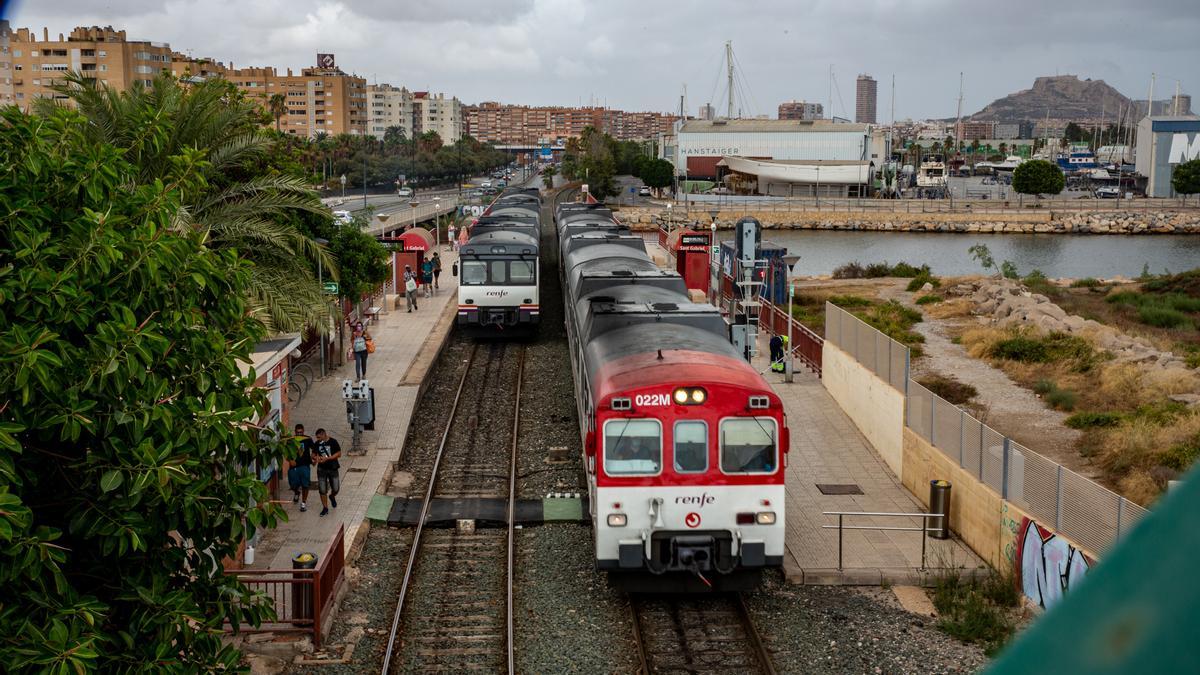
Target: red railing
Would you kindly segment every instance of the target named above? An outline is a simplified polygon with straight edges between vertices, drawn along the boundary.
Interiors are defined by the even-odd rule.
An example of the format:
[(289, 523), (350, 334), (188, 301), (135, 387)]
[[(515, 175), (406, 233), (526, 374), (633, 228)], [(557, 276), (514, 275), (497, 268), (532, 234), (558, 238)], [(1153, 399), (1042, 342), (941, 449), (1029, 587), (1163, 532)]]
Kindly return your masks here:
[[(311, 633), (314, 646), (320, 648), (322, 641), (321, 621), (327, 614), (337, 589), (344, 579), (344, 526), (340, 526), (334, 538), (318, 559), (317, 567), (313, 569), (290, 569), (240, 570), (233, 572), (253, 592), (262, 593), (271, 600), (276, 610), (276, 619), (257, 628), (240, 626), (240, 632)], [(232, 633), (233, 627), (227, 625), (226, 630)]]
[(813, 331), (794, 318), (788, 316), (786, 310), (764, 299), (759, 299), (763, 302), (760, 311), (760, 326), (769, 333), (784, 336), (789, 335), (787, 322), (791, 321), (790, 347), (797, 358), (820, 378), (822, 371), (822, 353), (824, 340)]

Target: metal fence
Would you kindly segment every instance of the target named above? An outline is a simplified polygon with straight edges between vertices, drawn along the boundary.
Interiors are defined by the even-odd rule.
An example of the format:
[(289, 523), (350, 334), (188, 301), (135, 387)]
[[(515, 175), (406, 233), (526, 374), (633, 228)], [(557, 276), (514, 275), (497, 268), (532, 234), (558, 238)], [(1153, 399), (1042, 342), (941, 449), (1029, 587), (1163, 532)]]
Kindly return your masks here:
[(831, 342), (899, 391), (905, 391), (905, 383), (908, 377), (909, 357), (908, 348), (867, 324), (857, 317), (835, 305), (826, 302), (825, 339)]
[(1039, 521), (1091, 551), (1103, 551), (1147, 513), (1145, 509), (1091, 480), (1033, 451), (989, 427), (963, 410), (943, 399), (914, 381), (909, 380), (906, 401), (906, 425), (968, 472)]
[(958, 464), (963, 469), (1045, 525), (1094, 553), (1103, 551), (1146, 514), (1147, 510), (1089, 479), (1037, 453), (996, 431), (957, 406), (943, 399), (908, 377), (909, 349), (842, 309), (827, 302), (825, 340), (847, 353), (893, 387), (905, 393), (905, 425)]
[(815, 212), (871, 212), (921, 214), (926, 213), (954, 213), (977, 214), (1097, 211), (1098, 212), (1139, 213), (1163, 210), (1195, 212), (1200, 204), (1193, 200), (1185, 202), (1182, 198), (1096, 199), (1082, 199), (1077, 196), (1063, 195), (1038, 199), (1028, 196), (1023, 199), (1013, 192), (1007, 198), (967, 199), (890, 199), (830, 197), (787, 197), (681, 194), (675, 202), (674, 216), (681, 217), (694, 208), (701, 217), (712, 209)]

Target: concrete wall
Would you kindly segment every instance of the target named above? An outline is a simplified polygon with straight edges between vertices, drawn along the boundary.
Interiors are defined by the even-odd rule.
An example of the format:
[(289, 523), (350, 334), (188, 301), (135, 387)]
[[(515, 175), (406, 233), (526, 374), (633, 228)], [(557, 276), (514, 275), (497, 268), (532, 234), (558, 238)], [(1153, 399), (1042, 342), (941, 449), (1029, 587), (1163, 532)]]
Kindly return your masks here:
[(888, 384), (829, 341), (824, 341), (822, 358), (822, 383), (838, 404), (847, 414), (897, 476), (903, 476), (904, 394)]

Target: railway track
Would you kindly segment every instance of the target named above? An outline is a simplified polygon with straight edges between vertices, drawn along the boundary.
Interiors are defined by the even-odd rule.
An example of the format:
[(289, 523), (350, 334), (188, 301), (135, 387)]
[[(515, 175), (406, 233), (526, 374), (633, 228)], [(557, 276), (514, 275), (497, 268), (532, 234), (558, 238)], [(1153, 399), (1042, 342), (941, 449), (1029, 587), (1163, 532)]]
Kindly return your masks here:
[[(516, 449), (520, 419), (521, 386), (524, 372), (525, 346), (497, 343), (472, 346), (435, 454), (418, 522), (415, 529), (382, 664), (382, 672), (492, 672), (513, 670), (513, 608), (514, 508), (516, 489)], [(431, 502), (436, 498), (499, 498), (507, 500), (506, 528), (436, 528), (427, 526)]]
[(706, 596), (647, 596), (635, 594), (629, 596), (634, 637), (640, 660), (640, 671), (647, 675), (651, 673), (760, 673), (773, 675), (775, 671), (770, 654), (766, 649), (740, 594), (726, 594)]

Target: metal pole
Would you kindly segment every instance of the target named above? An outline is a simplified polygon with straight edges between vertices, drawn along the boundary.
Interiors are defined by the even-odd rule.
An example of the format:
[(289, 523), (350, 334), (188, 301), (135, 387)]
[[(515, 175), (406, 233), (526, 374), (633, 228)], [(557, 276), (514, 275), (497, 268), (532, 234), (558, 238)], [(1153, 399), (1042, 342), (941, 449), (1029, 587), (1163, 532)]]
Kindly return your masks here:
[(788, 327), (788, 355), (785, 381), (790, 383), (794, 381), (794, 358), (793, 331), (793, 313), (792, 315), (794, 289), (788, 278), (788, 310), (786, 319)]
[[(324, 378), (326, 374), (325, 334), (326, 330), (321, 330), (319, 334), (320, 368), (321, 377)], [(323, 278), (323, 267), (322, 258), (318, 256), (318, 280), (322, 295), (324, 295)], [(327, 324), (325, 328), (327, 331)]]
[(367, 209), (367, 165), (368, 167), (367, 158), (367, 148), (368, 142), (366, 137), (364, 134), (363, 165), (363, 208)]
[(838, 518), (838, 571), (842, 570), (843, 566), (843, 515), (839, 513)]
[[(921, 569), (926, 570), (926, 548), (927, 544), (926, 541), (928, 537), (928, 517), (922, 517), (922, 535), (921, 539), (922, 543), (921, 562)], [(946, 523), (945, 526), (948, 528), (950, 524)]]

